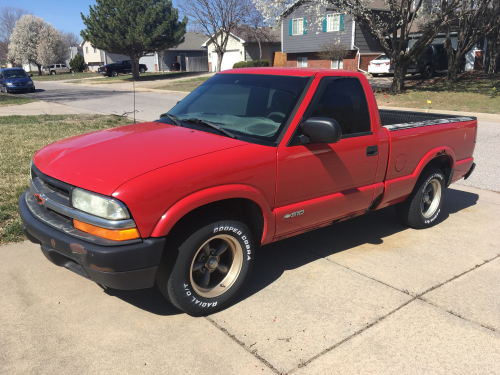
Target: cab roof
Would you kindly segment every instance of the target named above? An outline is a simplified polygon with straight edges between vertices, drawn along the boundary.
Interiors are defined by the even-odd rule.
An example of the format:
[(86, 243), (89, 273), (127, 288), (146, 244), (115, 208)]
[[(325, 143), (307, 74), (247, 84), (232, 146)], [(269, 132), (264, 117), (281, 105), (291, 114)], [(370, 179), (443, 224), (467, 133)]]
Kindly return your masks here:
[(353, 77), (363, 76), (363, 74), (359, 72), (355, 72), (346, 70), (331, 69), (321, 68), (304, 68), (282, 67), (256, 67), (254, 68), (242, 68), (226, 70), (218, 73), (219, 74), (255, 74), (276, 75), (280, 75), (309, 77), (314, 76), (319, 74), (323, 76), (327, 75), (330, 76), (355, 76)]

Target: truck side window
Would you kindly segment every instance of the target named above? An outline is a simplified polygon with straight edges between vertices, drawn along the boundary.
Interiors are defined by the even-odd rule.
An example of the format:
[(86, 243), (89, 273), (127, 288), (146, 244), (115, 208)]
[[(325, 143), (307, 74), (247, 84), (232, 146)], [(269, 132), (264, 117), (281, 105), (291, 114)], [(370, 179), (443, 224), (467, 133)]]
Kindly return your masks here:
[(308, 111), (306, 118), (313, 117), (324, 117), (336, 120), (340, 125), (343, 137), (346, 136), (369, 132), (371, 131), (371, 125), (368, 107), (363, 87), (358, 79), (350, 78), (343, 78), (330, 77), (322, 79), (317, 92), (318, 97), (315, 97)]

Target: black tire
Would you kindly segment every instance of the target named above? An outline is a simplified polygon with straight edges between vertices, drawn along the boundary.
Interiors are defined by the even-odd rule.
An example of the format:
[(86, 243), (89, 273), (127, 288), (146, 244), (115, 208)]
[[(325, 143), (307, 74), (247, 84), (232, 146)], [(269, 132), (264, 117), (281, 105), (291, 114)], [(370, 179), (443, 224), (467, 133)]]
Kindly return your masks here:
[(378, 74), (371, 73), (371, 74), (373, 77), (377, 77), (380, 75)]
[(431, 65), (426, 65), (423, 70), (422, 72), (422, 76), (426, 79), (431, 79), (434, 75), (435, 72), (433, 66)]
[(140, 73), (145, 73), (145, 69), (144, 68), (140, 68)]
[(35, 87), (34, 87), (30, 89), (30, 92), (33, 93), (35, 92)]
[(399, 220), (411, 227), (417, 229), (423, 229), (432, 226), (439, 215), (444, 200), (446, 185), (445, 176), (441, 170), (435, 167), (425, 169), (419, 178), (411, 194), (402, 202), (396, 205), (396, 212)]
[(118, 72), (115, 70), (113, 70), (111, 74), (113, 77), (117, 77), (118, 76)]
[[(165, 250), (156, 276), (156, 282), (163, 296), (181, 310), (192, 316), (203, 316), (215, 313), (228, 305), (243, 287), (251, 271), (255, 255), (255, 247), (251, 232), (245, 223), (233, 219), (230, 214), (205, 219), (192, 227), (193, 229), (173, 243), (173, 248)], [(216, 251), (221, 251), (219, 258)], [(208, 284), (203, 282), (208, 278)]]
[(55, 71), (51, 71), (50, 74), (51, 75), (56, 75), (56, 72)]

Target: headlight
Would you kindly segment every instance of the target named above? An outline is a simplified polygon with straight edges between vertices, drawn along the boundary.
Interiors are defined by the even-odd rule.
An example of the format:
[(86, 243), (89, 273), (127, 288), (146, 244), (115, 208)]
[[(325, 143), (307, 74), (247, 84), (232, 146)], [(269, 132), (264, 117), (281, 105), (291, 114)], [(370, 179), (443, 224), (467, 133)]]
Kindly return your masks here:
[(31, 81), (27, 82), (27, 85), (33, 85), (33, 83), (34, 82)]
[(122, 203), (110, 198), (100, 196), (77, 188), (72, 191), (72, 201), (73, 207), (96, 216), (97, 216), (112, 220), (130, 219), (130, 216), (126, 208)]
[(9, 82), (7, 82), (6, 85), (9, 86), (13, 86), (13, 83)]

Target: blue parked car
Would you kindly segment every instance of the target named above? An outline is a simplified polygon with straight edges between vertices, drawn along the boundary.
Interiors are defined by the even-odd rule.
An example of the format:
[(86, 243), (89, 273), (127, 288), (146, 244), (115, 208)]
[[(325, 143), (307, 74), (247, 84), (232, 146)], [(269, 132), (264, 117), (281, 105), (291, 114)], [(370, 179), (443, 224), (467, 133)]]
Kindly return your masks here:
[(35, 87), (34, 83), (30, 77), (33, 76), (27, 74), (24, 69), (20, 68), (5, 68), (0, 70), (0, 92), (10, 93), (21, 92), (35, 92)]

